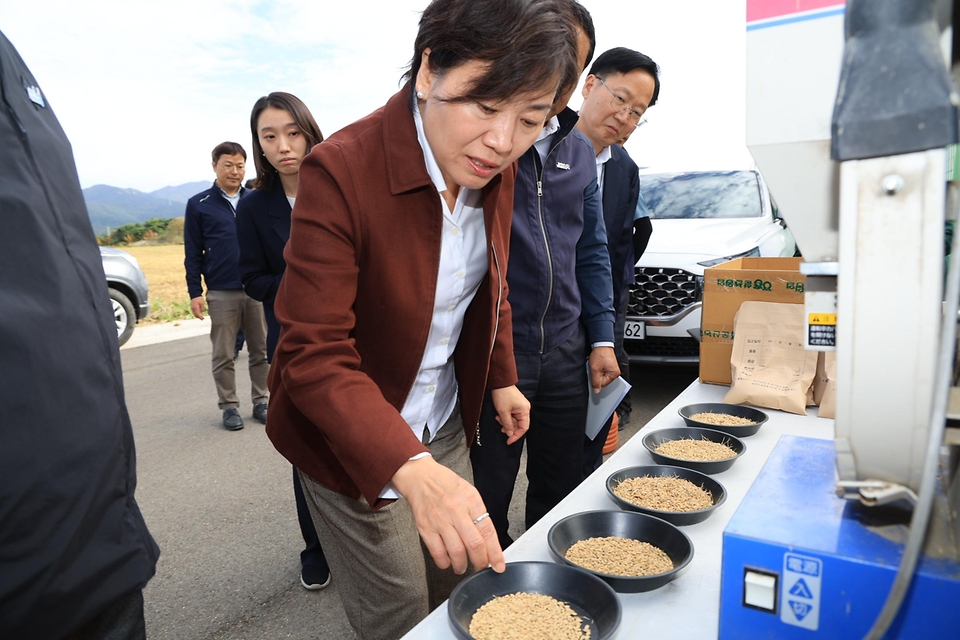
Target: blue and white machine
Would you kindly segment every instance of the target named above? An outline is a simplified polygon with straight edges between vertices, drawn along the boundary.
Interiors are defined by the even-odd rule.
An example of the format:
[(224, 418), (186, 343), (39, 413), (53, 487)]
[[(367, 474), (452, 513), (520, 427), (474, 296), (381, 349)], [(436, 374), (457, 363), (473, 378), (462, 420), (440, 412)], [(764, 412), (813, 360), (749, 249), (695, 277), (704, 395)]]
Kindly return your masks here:
[[(834, 442), (784, 436), (724, 532), (720, 624), (720, 638), (960, 638), (960, 486), (957, 447), (945, 439), (945, 420), (954, 353), (960, 269), (951, 269), (944, 296), (944, 222), (957, 216), (956, 182), (947, 187), (947, 147), (957, 144), (957, 94), (951, 77), (953, 38), (952, 2), (935, 0), (747, 0), (747, 142), (805, 256), (806, 312), (819, 318), (817, 350), (837, 350), (837, 398)], [(822, 345), (824, 317), (832, 319), (836, 345)]]
[[(894, 581), (908, 535), (910, 513), (894, 507), (870, 507), (840, 498), (835, 494), (835, 450), (831, 441), (784, 435), (724, 532), (721, 595), (720, 637), (724, 639), (861, 638), (867, 634), (878, 615)], [(922, 555), (900, 611), (886, 635), (892, 638), (960, 638), (960, 569), (953, 546), (948, 543)]]

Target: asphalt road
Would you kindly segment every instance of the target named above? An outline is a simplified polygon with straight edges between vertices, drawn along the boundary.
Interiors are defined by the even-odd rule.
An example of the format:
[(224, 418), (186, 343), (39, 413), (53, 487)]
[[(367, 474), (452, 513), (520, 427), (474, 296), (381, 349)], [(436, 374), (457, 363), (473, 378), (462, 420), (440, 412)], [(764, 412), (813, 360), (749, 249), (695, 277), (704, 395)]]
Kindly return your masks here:
[[(260, 424), (252, 420), (245, 351), (237, 362), (237, 381), (246, 428), (235, 433), (222, 430), (210, 368), (210, 345), (208, 337), (191, 338), (121, 350), (128, 407), (136, 439), (139, 484), (136, 497), (150, 529), (162, 551), (156, 575), (145, 590), (145, 613), (149, 640), (196, 639), (258, 640), (280, 638), (339, 640), (353, 639), (336, 591), (336, 575), (329, 589), (310, 593), (299, 585), (299, 554), (302, 544), (296, 518), (290, 465), (273, 449)], [(692, 368), (633, 368), (633, 418), (621, 433), (621, 445), (697, 377)], [(521, 476), (512, 509), (511, 522), (522, 522), (524, 482)]]

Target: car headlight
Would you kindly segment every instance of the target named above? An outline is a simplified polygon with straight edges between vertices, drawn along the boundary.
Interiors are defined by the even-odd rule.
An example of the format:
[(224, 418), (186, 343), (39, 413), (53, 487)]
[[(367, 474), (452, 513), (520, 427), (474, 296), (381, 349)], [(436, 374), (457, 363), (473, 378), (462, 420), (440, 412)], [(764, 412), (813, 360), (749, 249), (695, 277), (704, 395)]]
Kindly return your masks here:
[(721, 263), (740, 258), (751, 257), (760, 257), (760, 252), (759, 247), (755, 247), (747, 252), (745, 252), (738, 254), (697, 263), (699, 265), (705, 267), (711, 267)]

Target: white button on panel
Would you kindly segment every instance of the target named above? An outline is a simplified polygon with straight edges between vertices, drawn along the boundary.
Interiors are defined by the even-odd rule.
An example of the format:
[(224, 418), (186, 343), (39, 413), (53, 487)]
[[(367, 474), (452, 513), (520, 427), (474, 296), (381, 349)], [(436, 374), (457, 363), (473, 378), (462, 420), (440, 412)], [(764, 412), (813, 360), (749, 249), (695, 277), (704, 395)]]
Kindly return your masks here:
[(434, 385), (430, 385), (427, 389), (428, 392), (431, 393), (435, 392), (436, 387)]
[(440, 345), (447, 345), (449, 342), (449, 338), (443, 337), (445, 338), (440, 339), (439, 342)]
[(456, 273), (456, 278), (458, 279), (462, 279), (466, 276), (465, 275), (464, 271), (461, 270)]
[(455, 236), (459, 235), (460, 231), (458, 230), (460, 229), (454, 228), (451, 230), (451, 234), (454, 236)]
[(447, 307), (447, 311), (449, 312), (453, 312), (456, 308), (455, 305), (451, 305)]
[(744, 604), (768, 611), (773, 612), (776, 610), (776, 584), (777, 580), (774, 575), (759, 573), (748, 570), (745, 572), (744, 585)]

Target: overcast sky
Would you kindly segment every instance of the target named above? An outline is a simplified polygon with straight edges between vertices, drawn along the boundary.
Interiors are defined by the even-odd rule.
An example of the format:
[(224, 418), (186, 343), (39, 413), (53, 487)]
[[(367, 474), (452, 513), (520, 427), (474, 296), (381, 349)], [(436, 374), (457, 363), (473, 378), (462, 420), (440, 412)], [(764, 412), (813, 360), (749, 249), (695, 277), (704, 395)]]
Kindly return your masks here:
[[(26, 61), (72, 142), (82, 187), (105, 184), (148, 191), (197, 180), (213, 179), (209, 153), (218, 142), (234, 139), (250, 151), (249, 113), (257, 97), (278, 90), (291, 92), (307, 103), (325, 136), (378, 108), (392, 95), (411, 56), (419, 13), (429, 0), (167, 0), (149, 3), (129, 0), (0, 0), (0, 28)], [(618, 46), (630, 47), (651, 56), (661, 67), (661, 101), (648, 111), (648, 124), (633, 136), (626, 147), (639, 165), (672, 169), (738, 165), (749, 161), (744, 144), (745, 40), (745, 0), (581, 0), (594, 16), (599, 52)], [(569, 106), (577, 108), (581, 100), (578, 88)], [(255, 177), (251, 162), (246, 177)]]

